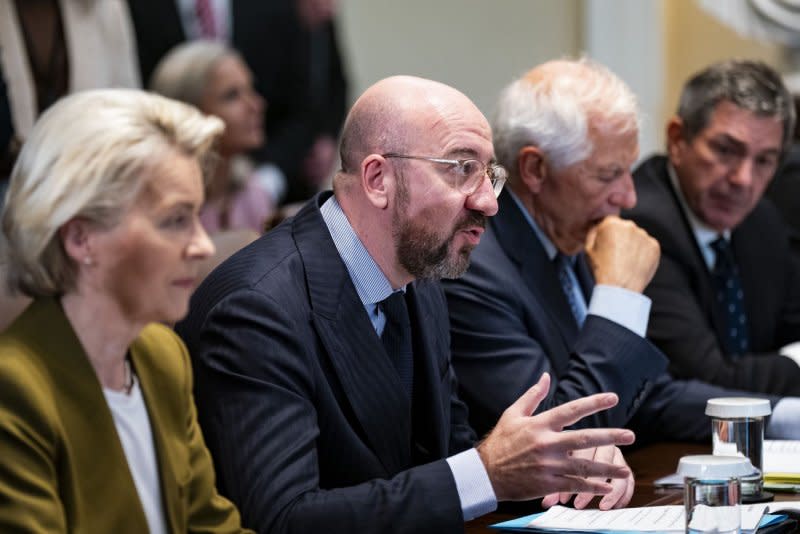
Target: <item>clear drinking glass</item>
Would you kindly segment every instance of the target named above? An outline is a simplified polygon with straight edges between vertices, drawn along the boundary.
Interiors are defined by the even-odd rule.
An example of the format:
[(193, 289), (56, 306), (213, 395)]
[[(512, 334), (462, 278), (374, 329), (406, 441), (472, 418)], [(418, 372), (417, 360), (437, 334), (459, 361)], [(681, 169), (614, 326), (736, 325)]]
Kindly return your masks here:
[(686, 517), (686, 534), (739, 534), (741, 530), (741, 489), (740, 476), (752, 473), (752, 466), (746, 458), (735, 456), (698, 455), (682, 457), (679, 463), (678, 473), (684, 475), (684, 501)]
[(754, 472), (741, 478), (742, 494), (746, 497), (756, 497), (762, 494), (763, 484), (763, 472), (762, 474), (765, 417), (771, 413), (770, 403), (767, 399), (731, 398), (710, 399), (707, 404), (706, 414), (712, 416), (712, 442), (714, 455), (739, 455), (749, 459), (754, 468)]
[(716, 480), (709, 480), (685, 477), (684, 498), (686, 513), (686, 532), (692, 534), (714, 532), (720, 534), (736, 534), (740, 533), (741, 513), (740, 509), (741, 495), (741, 486), (738, 478), (732, 478)]

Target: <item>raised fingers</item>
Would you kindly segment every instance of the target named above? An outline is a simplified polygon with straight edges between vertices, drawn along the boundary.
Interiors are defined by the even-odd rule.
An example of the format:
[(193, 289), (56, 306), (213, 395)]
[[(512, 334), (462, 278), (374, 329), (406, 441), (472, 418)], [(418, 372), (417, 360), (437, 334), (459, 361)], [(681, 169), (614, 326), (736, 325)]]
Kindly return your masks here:
[(629, 445), (633, 443), (635, 439), (635, 435), (631, 430), (625, 429), (614, 429), (603, 428), (599, 429), (585, 429), (570, 431), (563, 431), (557, 434), (556, 438), (553, 443), (553, 448), (562, 450), (566, 453), (569, 451), (575, 451), (597, 447), (603, 447), (609, 445)]
[(530, 416), (536, 409), (541, 401), (546, 397), (549, 392), (550, 382), (550, 377), (548, 373), (543, 373), (538, 382), (530, 388), (516, 401), (505, 411), (511, 412), (517, 415)]
[(548, 426), (553, 430), (558, 431), (573, 424), (583, 418), (594, 413), (611, 408), (618, 403), (618, 398), (616, 394), (612, 393), (601, 393), (574, 400), (563, 404), (543, 413), (538, 416), (543, 418)]

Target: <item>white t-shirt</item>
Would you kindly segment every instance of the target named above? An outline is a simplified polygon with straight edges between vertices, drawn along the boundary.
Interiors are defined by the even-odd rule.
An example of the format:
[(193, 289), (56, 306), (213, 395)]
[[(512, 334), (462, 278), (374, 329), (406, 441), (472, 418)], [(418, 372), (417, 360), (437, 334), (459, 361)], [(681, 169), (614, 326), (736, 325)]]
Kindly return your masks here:
[(150, 534), (168, 534), (167, 523), (162, 502), (159, 472), (149, 417), (138, 381), (133, 375), (133, 384), (129, 394), (104, 388), (103, 391), (112, 414), (117, 432), (120, 440), (148, 523)]

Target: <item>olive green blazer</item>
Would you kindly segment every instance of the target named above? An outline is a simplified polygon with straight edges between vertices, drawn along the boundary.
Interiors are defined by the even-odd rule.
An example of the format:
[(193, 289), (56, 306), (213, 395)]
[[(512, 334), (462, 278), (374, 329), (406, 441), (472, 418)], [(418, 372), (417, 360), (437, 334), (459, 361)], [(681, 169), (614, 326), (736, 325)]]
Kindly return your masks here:
[[(146, 519), (100, 383), (57, 299), (38, 299), (0, 337), (0, 532), (61, 532), (95, 534), (142, 534), (148, 532)], [(236, 507), (216, 492), (213, 465), (198, 425), (192, 394), (191, 368), (185, 346), (169, 328), (154, 324), (146, 327), (130, 348), (131, 361), (139, 380), (150, 418), (158, 461), (165, 514), (172, 533), (198, 532), (207, 533), (243, 532)]]

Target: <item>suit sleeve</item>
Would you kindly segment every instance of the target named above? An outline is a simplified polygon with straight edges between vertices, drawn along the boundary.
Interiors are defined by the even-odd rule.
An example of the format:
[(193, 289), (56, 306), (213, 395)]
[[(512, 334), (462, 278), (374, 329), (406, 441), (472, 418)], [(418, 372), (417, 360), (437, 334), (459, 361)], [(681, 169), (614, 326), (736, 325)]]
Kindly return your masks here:
[[(576, 427), (623, 427), (645, 396), (650, 381), (662, 372), (666, 364), (664, 357), (644, 339), (623, 327), (599, 317), (589, 315), (572, 348), (568, 348), (554, 328), (549, 328), (544, 317), (545, 311), (519, 283), (488, 267), (482, 258), (474, 257), (469, 270), (462, 278), (445, 283), (450, 317), (453, 360), (461, 389), (461, 396), (469, 406), (472, 425), (479, 433), (488, 432), (506, 408), (539, 379), (543, 372), (551, 373), (551, 393), (538, 407), (539, 412), (575, 399), (598, 392), (613, 391), (619, 395), (620, 401), (616, 407), (588, 417), (577, 423)], [(551, 358), (560, 359), (558, 366)]]
[(54, 407), (50, 406), (44, 396), (36, 391), (35, 380), (32, 376), (6, 360), (5, 365), (0, 364), (0, 532), (46, 532), (50, 533), (67, 532), (67, 526), (63, 503), (59, 497), (56, 458), (57, 441), (54, 423), (46, 414), (54, 414)]
[(697, 380), (686, 380), (676, 379), (664, 372), (655, 382), (647, 400), (631, 419), (631, 427), (635, 429), (637, 436), (637, 447), (656, 441), (692, 441), (708, 443), (711, 438), (711, 427), (709, 418), (703, 415), (708, 399), (719, 397), (746, 397), (769, 398), (773, 409), (781, 397), (725, 388)]
[(197, 414), (192, 392), (193, 385), (190, 361), (185, 346), (176, 339), (178, 346), (177, 350), (180, 354), (186, 371), (183, 382), (182, 397), (186, 402), (186, 442), (188, 447), (192, 478), (189, 485), (187, 531), (191, 533), (244, 533), (252, 531), (242, 529), (239, 514), (235, 506), (217, 492), (214, 470), (211, 457), (204, 440), (197, 418)]
[[(677, 378), (692, 378), (729, 388), (783, 395), (800, 395), (800, 366), (790, 359), (775, 352), (747, 353), (732, 361), (722, 353), (714, 330), (692, 290), (690, 275), (680, 262), (669, 256), (663, 254), (659, 267), (645, 293), (653, 300), (648, 337), (668, 355), (671, 361), (670, 370)], [(795, 334), (798, 323), (794, 322)], [(796, 309), (792, 314), (797, 315)]]
[[(318, 461), (321, 417), (316, 408), (318, 366), (322, 364), (317, 357), (308, 317), (289, 311), (286, 304), (254, 290), (240, 290), (232, 293), (216, 304), (204, 319), (198, 332), (183, 332), (190, 337), (197, 336), (196, 342), (188, 343), (195, 363), (197, 400), (203, 429), (216, 463), (222, 491), (240, 506), (244, 524), (265, 533), (336, 531), (347, 532), (457, 532), (463, 529), (460, 503), (447, 461), (441, 460), (409, 469), (392, 476), (365, 482), (354, 480), (349, 487), (330, 487), (321, 477)], [(341, 461), (347, 466), (349, 450), (341, 450)], [(193, 328), (190, 322), (181, 328)]]

